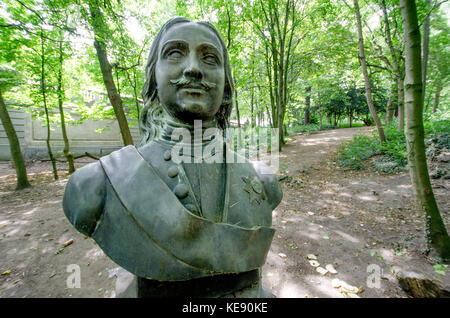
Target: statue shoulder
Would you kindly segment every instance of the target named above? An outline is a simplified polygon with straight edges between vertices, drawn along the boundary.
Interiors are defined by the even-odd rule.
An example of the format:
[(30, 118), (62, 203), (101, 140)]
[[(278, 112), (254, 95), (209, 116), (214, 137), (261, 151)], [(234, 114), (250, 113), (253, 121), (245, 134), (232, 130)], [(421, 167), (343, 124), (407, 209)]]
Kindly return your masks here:
[(268, 200), (271, 205), (274, 210), (281, 201), (283, 196), (281, 187), (275, 174), (264, 162), (258, 161), (251, 162), (251, 163), (257, 175), (263, 184), (265, 190), (268, 197)]
[(86, 235), (90, 236), (93, 232), (102, 212), (103, 208), (106, 190), (105, 184), (106, 176), (100, 162), (96, 162), (87, 165), (75, 171), (69, 180), (66, 186), (63, 201), (63, 209), (65, 214), (69, 220), (77, 230)]

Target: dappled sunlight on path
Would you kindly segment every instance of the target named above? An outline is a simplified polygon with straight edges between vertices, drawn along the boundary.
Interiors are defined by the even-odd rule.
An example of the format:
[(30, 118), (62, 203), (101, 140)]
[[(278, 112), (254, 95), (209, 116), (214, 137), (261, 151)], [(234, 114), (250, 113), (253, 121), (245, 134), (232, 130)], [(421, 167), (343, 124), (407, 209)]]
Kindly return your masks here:
[[(263, 282), (277, 297), (407, 297), (397, 282), (396, 275), (399, 270), (426, 273), (446, 285), (450, 286), (450, 278), (435, 273), (431, 265), (421, 252), (424, 246), (424, 218), (417, 212), (408, 174), (379, 175), (371, 171), (346, 171), (334, 162), (338, 144), (351, 138), (354, 131), (344, 131), (339, 138), (339, 130), (305, 136), (299, 135), (283, 149), (284, 156), (280, 160), (281, 174), (290, 176), (282, 184), (284, 196), (280, 206), (273, 212), (273, 225), (277, 231), (266, 264), (263, 268)], [(445, 185), (438, 188), (437, 197), (443, 216), (448, 222), (449, 212), (448, 191), (446, 196)], [(338, 272), (334, 274), (324, 269), (331, 264)], [(375, 271), (378, 276), (375, 287), (371, 282)], [(312, 263), (307, 257), (312, 254), (318, 258)]]

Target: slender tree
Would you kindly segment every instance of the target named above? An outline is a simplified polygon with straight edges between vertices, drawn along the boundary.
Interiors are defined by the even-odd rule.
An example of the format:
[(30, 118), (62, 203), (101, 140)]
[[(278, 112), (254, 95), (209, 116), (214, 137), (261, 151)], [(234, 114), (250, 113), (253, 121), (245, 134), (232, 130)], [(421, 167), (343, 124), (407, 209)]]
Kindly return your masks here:
[(311, 85), (308, 84), (306, 88), (305, 89), (306, 96), (305, 97), (305, 108), (304, 121), (304, 125), (308, 125), (310, 122), (310, 113), (311, 95)]
[(13, 160), (16, 172), (16, 180), (17, 178), (16, 189), (18, 190), (26, 188), (31, 187), (31, 186), (28, 180), (26, 168), (25, 163), (21, 150), (19, 141), (17, 135), (10, 117), (8, 113), (7, 108), (2, 95), (2, 88), (0, 85), (0, 119), (2, 123), (9, 141), (11, 155)]
[(132, 145), (133, 141), (125, 114), (123, 108), (123, 102), (115, 84), (112, 72), (113, 68), (108, 59), (106, 48), (106, 44), (104, 40), (104, 29), (107, 29), (103, 15), (100, 9), (101, 3), (97, 0), (88, 0), (88, 2), (90, 17), (89, 21), (93, 29), (95, 38), (94, 43), (104, 82), (110, 102), (113, 107), (119, 126), (124, 145)]
[(385, 0), (381, 0), (381, 7), (383, 12), (385, 32), (385, 41), (388, 46), (391, 57), (392, 63), (392, 67), (393, 73), (397, 83), (397, 91), (398, 103), (397, 107), (398, 111), (398, 130), (403, 132), (404, 126), (404, 117), (405, 119), (404, 110), (404, 72), (402, 68), (402, 52), (395, 48), (392, 39), (392, 35), (391, 28), (387, 11)]
[(426, 217), (426, 233), (430, 249), (435, 250), (442, 259), (448, 261), (450, 260), (450, 239), (445, 226), (443, 222), (435, 199), (429, 177), (425, 151), (423, 117), (423, 94), (420, 29), (418, 24), (416, 4), (414, 0), (400, 0), (400, 5), (403, 23), (405, 46), (405, 60), (406, 82), (405, 94), (406, 104), (406, 129), (405, 133), (407, 141), (408, 159), (410, 175), (418, 206), (424, 213)]
[[(422, 74), (423, 92), (422, 101), (424, 104), (426, 91), (427, 69), (428, 63), (429, 50), (429, 46), (430, 24), (430, 14), (428, 14), (424, 22), (422, 28), (423, 28), (422, 55)], [(430, 10), (431, 0), (426, 0), (427, 6)], [(424, 110), (426, 110), (426, 107), (424, 107)]]
[(386, 107), (386, 117), (385, 122), (387, 123), (392, 122), (395, 109), (395, 105), (394, 101), (396, 98), (395, 93), (396, 95), (396, 87), (395, 82), (392, 86), (391, 84), (391, 89)]
[(441, 84), (439, 83), (438, 82), (438, 87), (436, 89), (434, 97), (433, 107), (432, 111), (434, 114), (437, 110), (439, 105), (440, 95), (443, 88)]
[(69, 140), (67, 134), (63, 105), (64, 101), (63, 73), (64, 52), (63, 43), (63, 33), (61, 32), (60, 40), (59, 45), (59, 59), (57, 79), (57, 91), (58, 107), (60, 115), (61, 129), (64, 142), (64, 147), (63, 152), (68, 164), (69, 168), (69, 175), (75, 171), (74, 158), (73, 154), (69, 152), (70, 147), (69, 144)]
[(41, 70), (40, 84), (41, 92), (43, 103), (45, 113), (47, 132), (46, 142), (48, 154), (51, 161), (54, 178), (56, 181), (58, 178), (56, 164), (56, 160), (53, 154), (50, 141), (51, 139), (51, 129), (50, 124), (49, 111), (47, 101), (47, 88), (45, 67), (46, 63), (45, 41), (44, 34), (42, 28), (40, 33), (41, 37), (41, 65), (40, 72)]
[(380, 120), (378, 116), (373, 102), (372, 95), (372, 90), (370, 82), (369, 75), (367, 70), (367, 66), (364, 49), (364, 42), (363, 38), (362, 29), (361, 19), (359, 7), (358, 0), (353, 0), (354, 5), (355, 15), (357, 24), (358, 36), (359, 58), (365, 83), (366, 97), (369, 110), (378, 130), (379, 139), (381, 144), (386, 140), (383, 128)]

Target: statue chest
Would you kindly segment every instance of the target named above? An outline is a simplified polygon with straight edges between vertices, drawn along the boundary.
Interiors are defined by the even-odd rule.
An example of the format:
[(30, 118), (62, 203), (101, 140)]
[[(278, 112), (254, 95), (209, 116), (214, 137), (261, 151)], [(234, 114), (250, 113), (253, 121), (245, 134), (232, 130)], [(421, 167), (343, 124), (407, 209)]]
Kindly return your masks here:
[[(174, 194), (187, 210), (196, 215), (212, 221), (232, 224), (244, 227), (263, 226), (271, 226), (272, 210), (268, 202), (264, 186), (250, 163), (184, 163), (176, 164), (171, 159), (170, 150), (162, 148), (161, 145), (155, 144), (150, 150), (143, 153), (143, 158), (151, 165), (158, 176), (167, 186), (168, 190)], [(151, 189), (151, 181), (147, 186)]]

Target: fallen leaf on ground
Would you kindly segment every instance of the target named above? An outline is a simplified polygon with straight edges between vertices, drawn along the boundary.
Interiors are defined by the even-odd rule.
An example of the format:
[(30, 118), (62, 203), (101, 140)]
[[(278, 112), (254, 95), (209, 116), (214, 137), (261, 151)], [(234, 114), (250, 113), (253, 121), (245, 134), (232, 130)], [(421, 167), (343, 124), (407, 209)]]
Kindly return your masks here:
[(341, 287), (341, 280), (337, 279), (333, 279), (331, 283), (331, 284), (333, 288), (337, 288)]
[(331, 283), (332, 285), (332, 287), (339, 289), (339, 290), (341, 293), (350, 294), (350, 293), (354, 294), (358, 294), (363, 292), (365, 288), (361, 287), (359, 288), (355, 286), (353, 286), (349, 284), (344, 281), (337, 279), (333, 279)]
[(327, 264), (325, 267), (329, 272), (333, 274), (337, 274), (338, 273), (332, 264)]
[(328, 270), (327, 270), (322, 267), (317, 267), (316, 270), (318, 272), (323, 276), (325, 276), (328, 272)]
[(309, 260), (310, 265), (314, 267), (316, 267), (320, 266), (320, 263), (315, 260)]
[(343, 295), (350, 298), (360, 298), (357, 294), (353, 293), (348, 293), (342, 292)]

